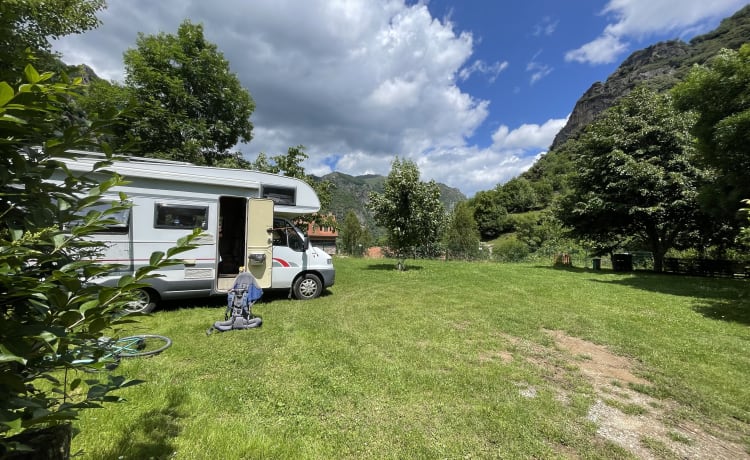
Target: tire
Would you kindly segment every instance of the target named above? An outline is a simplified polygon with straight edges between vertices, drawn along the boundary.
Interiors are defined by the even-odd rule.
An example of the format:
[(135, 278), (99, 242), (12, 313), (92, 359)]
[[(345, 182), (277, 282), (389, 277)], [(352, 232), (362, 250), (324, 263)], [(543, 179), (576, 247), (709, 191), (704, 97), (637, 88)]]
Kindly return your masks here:
[(124, 358), (149, 356), (158, 354), (170, 347), (172, 343), (171, 339), (165, 336), (146, 334), (121, 338), (116, 341), (114, 346), (117, 356)]
[(293, 288), (294, 297), (300, 300), (310, 300), (319, 297), (323, 290), (323, 286), (320, 278), (316, 274), (308, 273), (297, 278), (294, 283)]
[(128, 313), (141, 313), (145, 314), (153, 312), (155, 310), (157, 301), (156, 294), (151, 291), (144, 289), (138, 289), (136, 292), (137, 299), (132, 302), (128, 303), (125, 309)]

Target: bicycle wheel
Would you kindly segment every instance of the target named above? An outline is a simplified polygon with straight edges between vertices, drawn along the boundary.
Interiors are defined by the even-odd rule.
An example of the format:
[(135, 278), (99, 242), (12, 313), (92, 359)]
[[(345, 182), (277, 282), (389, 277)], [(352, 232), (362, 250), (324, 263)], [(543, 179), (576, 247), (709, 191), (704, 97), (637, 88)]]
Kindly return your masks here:
[(117, 340), (114, 345), (117, 355), (124, 358), (148, 356), (160, 353), (170, 347), (172, 343), (171, 339), (165, 336), (157, 335), (145, 334), (121, 338)]

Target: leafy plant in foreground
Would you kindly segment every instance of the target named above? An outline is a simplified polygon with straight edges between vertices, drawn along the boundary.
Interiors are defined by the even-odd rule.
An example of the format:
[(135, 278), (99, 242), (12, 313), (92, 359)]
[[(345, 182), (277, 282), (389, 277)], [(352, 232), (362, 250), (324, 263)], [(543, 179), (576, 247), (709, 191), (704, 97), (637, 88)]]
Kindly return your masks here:
[[(80, 410), (119, 400), (111, 391), (138, 383), (110, 373), (96, 379), (84, 379), (79, 371), (104, 367), (100, 360), (104, 352), (95, 346), (99, 338), (131, 320), (126, 314), (126, 308), (133, 299), (133, 294), (155, 268), (180, 263), (172, 257), (190, 248), (196, 233), (184, 239), (166, 253), (153, 253), (148, 266), (122, 278), (116, 287), (95, 286), (91, 280), (112, 270), (112, 265), (98, 264), (93, 259), (101, 245), (88, 237), (115, 222), (111, 216), (129, 206), (125, 194), (112, 195), (111, 189), (123, 183), (122, 178), (106, 171), (108, 160), (97, 164), (90, 173), (76, 176), (66, 168), (64, 160), (74, 158), (73, 148), (91, 144), (111, 120), (85, 121), (66, 116), (66, 111), (82, 86), (80, 81), (50, 84), (52, 73), (40, 74), (29, 65), (24, 72), (27, 82), (14, 89), (6, 82), (0, 82), (0, 218), (0, 454), (30, 448), (14, 440), (13, 436), (31, 429), (63, 425), (76, 418)], [(110, 207), (102, 211), (100, 206), (108, 194)]]

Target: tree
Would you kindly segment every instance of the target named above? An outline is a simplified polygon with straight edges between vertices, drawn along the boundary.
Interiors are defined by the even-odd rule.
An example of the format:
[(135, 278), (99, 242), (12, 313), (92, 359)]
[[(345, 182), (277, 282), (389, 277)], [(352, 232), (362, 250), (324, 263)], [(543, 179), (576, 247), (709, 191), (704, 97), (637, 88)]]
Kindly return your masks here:
[(435, 181), (420, 182), (420, 174), (416, 164), (408, 160), (397, 159), (393, 162), (391, 170), (384, 184), (384, 193), (371, 192), (369, 196), (370, 201), (368, 205), (377, 224), (385, 228), (387, 232), (389, 249), (395, 252), (398, 259), (397, 267), (400, 271), (405, 269), (404, 260), (407, 254), (414, 254), (418, 248), (423, 247), (431, 251), (437, 243), (444, 219), (444, 208), (440, 200), (440, 191)]
[(109, 144), (113, 151), (124, 152), (135, 150), (132, 136), (129, 132), (124, 113), (133, 113), (133, 108), (138, 104), (129, 88), (119, 83), (94, 78), (83, 90), (82, 96), (76, 99), (75, 104), (77, 109), (84, 113), (84, 118), (112, 118), (117, 113), (116, 122), (105, 132), (100, 133), (100, 142)]
[(496, 238), (506, 229), (507, 223), (507, 211), (499, 202), (498, 192), (495, 189), (490, 191), (480, 191), (468, 202), (473, 210), (473, 216), (476, 222), (480, 235), (483, 240), (490, 240)]
[[(81, 90), (81, 81), (50, 84), (54, 76), (50, 73), (41, 74), (28, 65), (24, 73), (27, 81), (16, 89), (7, 82), (0, 81), (0, 225), (0, 390), (0, 458), (23, 447), (17, 435), (42, 427), (61, 430), (63, 440), (70, 435), (70, 422), (81, 410), (120, 400), (111, 391), (138, 383), (113, 373), (87, 378), (84, 370), (102, 369), (104, 350), (97, 344), (104, 334), (131, 320), (126, 317), (125, 307), (134, 300), (133, 293), (152, 270), (177, 263), (167, 258), (191, 247), (193, 235), (165, 253), (156, 253), (151, 258), (150, 265), (122, 278), (116, 287), (104, 287), (90, 283), (90, 279), (110, 273), (115, 266), (95, 263), (91, 257), (101, 246), (87, 237), (115, 222), (111, 216), (127, 207), (127, 197), (120, 195), (104, 212), (93, 206), (101, 203), (106, 192), (123, 181), (117, 176), (106, 172), (107, 161), (101, 162), (90, 174), (78, 175), (71, 173), (59, 159), (75, 156), (68, 150), (93, 143), (110, 120), (70, 120), (62, 131), (58, 130), (60, 115)], [(54, 173), (60, 181), (50, 181)]]
[(707, 65), (694, 67), (682, 83), (678, 84), (673, 90), (676, 106), (681, 110), (695, 110), (699, 114), (693, 130), (698, 142), (698, 151), (704, 163), (718, 171), (718, 177), (706, 186), (702, 194), (702, 201), (705, 209), (718, 219), (730, 223), (736, 230), (743, 219), (738, 211), (741, 206), (741, 200), (750, 196), (750, 183), (747, 179), (750, 174), (750, 157), (747, 153), (747, 147), (750, 143), (750, 44), (745, 44), (738, 51), (724, 49)]
[(478, 227), (473, 214), (471, 208), (467, 202), (459, 202), (454, 209), (447, 226), (444, 238), (444, 243), (446, 250), (446, 258), (455, 258), (471, 260), (477, 258), (479, 251), (480, 240)]
[(577, 235), (604, 242), (621, 241), (633, 235), (641, 238), (654, 255), (654, 269), (661, 272), (664, 254), (680, 241), (688, 241), (701, 220), (697, 201), (698, 189), (706, 178), (706, 172), (695, 166), (693, 155), (693, 143), (689, 132), (695, 119), (690, 114), (679, 112), (674, 108), (669, 94), (659, 94), (638, 87), (589, 126), (575, 143), (576, 162), (579, 173), (573, 180), (573, 191), (563, 199), (558, 217), (566, 224), (572, 227)]
[(535, 189), (529, 180), (521, 177), (515, 178), (502, 185), (497, 187), (496, 191), (498, 195), (497, 199), (498, 203), (511, 213), (522, 213), (537, 208), (539, 204)]
[[(16, 79), (23, 74), (23, 70), (31, 60), (42, 61), (47, 69), (52, 57), (50, 40), (96, 28), (99, 23), (95, 13), (105, 8), (105, 0), (5, 0), (0, 3), (0, 66), (0, 80), (14, 83), (22, 81)], [(37, 64), (37, 68), (43, 67)]]
[(229, 154), (228, 150), (239, 142), (249, 142), (252, 137), (252, 124), (249, 119), (255, 107), (250, 94), (242, 86), (237, 76), (230, 71), (228, 62), (214, 45), (205, 40), (202, 26), (193, 24), (186, 20), (179, 27), (176, 35), (161, 33), (155, 36), (139, 34), (135, 49), (126, 50), (124, 57), (126, 74), (125, 81), (130, 93), (138, 102), (127, 122), (127, 132), (139, 141), (139, 150), (142, 155), (186, 161), (202, 165), (217, 165)]
[(369, 247), (370, 241), (370, 236), (368, 231), (361, 224), (354, 211), (349, 211), (346, 216), (340, 234), (344, 253), (351, 255), (362, 256), (365, 250)]
[(530, 250), (535, 251), (539, 250), (542, 246), (553, 247), (557, 247), (564, 239), (566, 231), (559, 220), (549, 211), (538, 212), (521, 215), (516, 218), (516, 238), (528, 246)]

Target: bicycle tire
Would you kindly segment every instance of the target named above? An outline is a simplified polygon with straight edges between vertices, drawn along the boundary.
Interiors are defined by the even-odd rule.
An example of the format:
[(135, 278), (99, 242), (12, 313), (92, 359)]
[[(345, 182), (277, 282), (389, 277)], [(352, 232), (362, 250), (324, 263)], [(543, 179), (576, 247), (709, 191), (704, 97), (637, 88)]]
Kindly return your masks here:
[[(137, 335), (122, 338), (115, 342), (115, 347), (121, 347), (117, 354), (120, 357), (126, 358), (137, 357), (150, 356), (158, 354), (170, 347), (172, 344), (172, 340), (166, 336), (150, 334)], [(143, 345), (135, 350), (128, 348), (125, 342), (138, 342)]]

